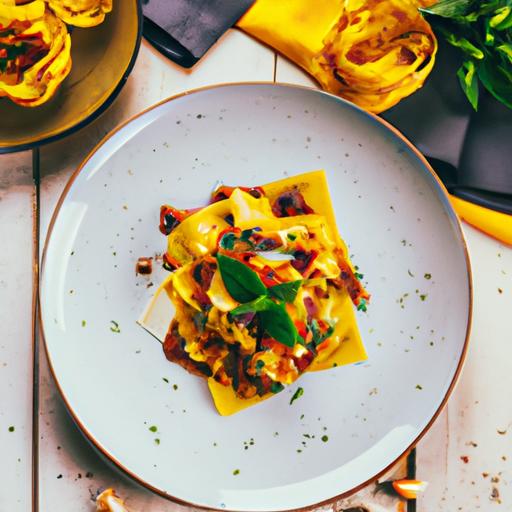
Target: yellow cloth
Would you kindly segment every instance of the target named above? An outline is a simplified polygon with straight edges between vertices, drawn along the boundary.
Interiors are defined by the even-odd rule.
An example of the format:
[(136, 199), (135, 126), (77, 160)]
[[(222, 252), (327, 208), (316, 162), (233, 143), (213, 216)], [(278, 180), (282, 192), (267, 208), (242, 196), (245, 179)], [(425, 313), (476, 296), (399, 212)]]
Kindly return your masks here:
[(257, 0), (250, 10), (239, 20), (238, 25), (241, 29), (274, 48), (300, 66), (313, 76), (325, 90), (341, 96), (374, 113), (378, 113), (388, 109), (421, 87), (433, 67), (437, 48), (437, 42), (429, 24), (424, 20), (418, 11), (419, 4), (426, 4), (417, 0), (318, 0), (313, 3), (309, 0)]

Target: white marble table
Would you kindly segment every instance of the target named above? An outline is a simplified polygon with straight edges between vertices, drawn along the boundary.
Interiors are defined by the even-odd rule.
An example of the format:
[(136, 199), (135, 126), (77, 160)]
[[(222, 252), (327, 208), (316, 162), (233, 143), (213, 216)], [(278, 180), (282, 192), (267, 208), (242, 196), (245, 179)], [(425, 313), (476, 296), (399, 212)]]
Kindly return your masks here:
[[(0, 156), (0, 512), (34, 511), (57, 512), (64, 510), (86, 512), (94, 510), (91, 499), (101, 487), (114, 486), (134, 511), (175, 511), (183, 508), (154, 495), (124, 478), (93, 451), (65, 411), (49, 371), (43, 350), (35, 354), (39, 333), (33, 319), (35, 290), (33, 279), (38, 257), (54, 207), (71, 173), (94, 145), (117, 124), (162, 99), (185, 90), (219, 82), (254, 81), (275, 81), (315, 85), (303, 73), (268, 49), (236, 30), (229, 31), (192, 71), (186, 71), (166, 61), (144, 41), (133, 72), (119, 97), (106, 113), (89, 126), (63, 141), (41, 148), (41, 175), (38, 183), (33, 181), (30, 152)], [(512, 510), (512, 403), (510, 396), (512, 357), (512, 250), (464, 224), (469, 246), (474, 276), (474, 319), (469, 352), (462, 376), (444, 411), (417, 447), (417, 476), (430, 482), (429, 490), (418, 500), (417, 509), (422, 512)], [(337, 505), (327, 509), (338, 510), (343, 506)]]

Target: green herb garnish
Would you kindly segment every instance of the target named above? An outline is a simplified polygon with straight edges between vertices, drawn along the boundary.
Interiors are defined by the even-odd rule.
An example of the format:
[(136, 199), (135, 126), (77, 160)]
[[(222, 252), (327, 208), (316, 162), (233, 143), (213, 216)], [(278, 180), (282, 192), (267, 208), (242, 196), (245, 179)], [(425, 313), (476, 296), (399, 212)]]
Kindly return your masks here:
[(258, 274), (238, 260), (218, 253), (217, 260), (219, 269), (228, 293), (236, 300), (242, 304), (230, 312), (231, 316), (235, 316), (248, 313), (256, 313), (263, 329), (273, 338), (279, 342), (290, 347), (294, 346), (298, 338), (298, 332), (283, 304), (274, 301), (270, 297), (287, 302), (292, 302), (295, 298), (302, 281), (296, 281), (267, 288), (261, 280)]
[(296, 328), (285, 308), (284, 305), (272, 302), (273, 306), (268, 309), (258, 313), (259, 318), (266, 332), (273, 338), (281, 343), (290, 347), (294, 346), (297, 340), (298, 333)]
[(235, 242), (237, 239), (236, 235), (232, 232), (228, 232), (223, 235), (219, 243), (220, 247), (226, 250), (232, 250), (234, 247)]
[(15, 431), (15, 427), (13, 426), (9, 426), (8, 429), (8, 431), (12, 433), (13, 432)]
[(464, 60), (457, 73), (462, 89), (474, 109), (478, 109), (479, 82), (499, 101), (512, 109), (512, 5), (510, 0), (489, 0), (485, 1), (469, 0), (441, 0), (433, 5), (419, 10), (427, 16), (435, 31), (444, 37), (449, 44), (460, 49)]
[(293, 303), (295, 300), (298, 292), (303, 282), (301, 279), (296, 281), (286, 282), (281, 284), (275, 285), (269, 288), (268, 292), (270, 296), (288, 303)]
[(228, 292), (235, 300), (241, 303), (246, 303), (258, 298), (259, 296), (267, 294), (267, 290), (257, 273), (241, 262), (233, 258), (221, 254), (217, 254), (217, 262), (221, 276)]
[(271, 392), (275, 394), (278, 393), (284, 389), (284, 385), (279, 382), (275, 382), (274, 380), (271, 385)]
[(119, 325), (116, 321), (112, 320), (111, 319), (111, 323), (110, 330), (115, 333), (120, 333), (121, 331)]
[(230, 311), (230, 314), (234, 316), (249, 313), (262, 311), (267, 310), (272, 307), (275, 303), (265, 295), (263, 295), (252, 301), (248, 302), (237, 307)]
[(295, 392), (290, 400), (290, 404), (291, 406), (293, 402), (299, 398), (304, 394), (304, 391), (302, 387), (299, 387)]
[(158, 429), (157, 426), (153, 425), (154, 426), (150, 426), (148, 430), (151, 432), (156, 433)]

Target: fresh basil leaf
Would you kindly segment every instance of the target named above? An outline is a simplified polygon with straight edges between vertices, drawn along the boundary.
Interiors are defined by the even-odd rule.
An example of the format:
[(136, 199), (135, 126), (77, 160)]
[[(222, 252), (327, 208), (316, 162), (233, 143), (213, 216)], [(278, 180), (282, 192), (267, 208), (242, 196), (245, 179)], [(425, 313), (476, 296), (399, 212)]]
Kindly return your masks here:
[(421, 8), (420, 11), (424, 13), (435, 15), (447, 18), (461, 17), (467, 14), (474, 3), (474, 0), (442, 0), (429, 7)]
[(507, 70), (502, 68), (491, 59), (486, 58), (478, 67), (477, 71), (479, 79), (488, 91), (498, 100), (504, 104), (509, 108), (512, 108), (512, 80), (510, 80)]
[(273, 287), (268, 288), (268, 292), (270, 296), (288, 303), (293, 303), (295, 300), (298, 292), (303, 282), (302, 280), (297, 280), (295, 281), (287, 282), (272, 286)]
[(230, 315), (239, 315), (248, 313), (264, 311), (271, 308), (276, 304), (266, 296), (263, 295), (254, 300), (241, 305), (230, 311)]
[(297, 340), (298, 334), (297, 330), (283, 304), (278, 304), (273, 302), (273, 306), (270, 306), (268, 309), (258, 312), (258, 317), (263, 328), (269, 335), (277, 341), (287, 346), (292, 347), (294, 346)]
[(472, 61), (467, 61), (458, 69), (457, 74), (461, 86), (470, 103), (475, 111), (477, 111), (478, 107), (479, 90), (478, 85), (478, 78), (475, 65)]
[(218, 267), (225, 286), (229, 294), (237, 301), (242, 303), (246, 303), (258, 298), (259, 296), (267, 294), (267, 289), (261, 280), (257, 273), (241, 262), (233, 258), (218, 253), (217, 258)]

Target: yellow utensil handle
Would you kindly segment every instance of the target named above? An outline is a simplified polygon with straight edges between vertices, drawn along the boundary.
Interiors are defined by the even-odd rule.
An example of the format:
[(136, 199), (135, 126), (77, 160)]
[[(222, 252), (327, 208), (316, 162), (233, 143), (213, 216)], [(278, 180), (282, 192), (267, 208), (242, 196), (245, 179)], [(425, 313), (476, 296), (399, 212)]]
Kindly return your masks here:
[(494, 211), (458, 198), (450, 194), (451, 202), (459, 217), (474, 227), (504, 243), (512, 245), (512, 215), (507, 214)]

